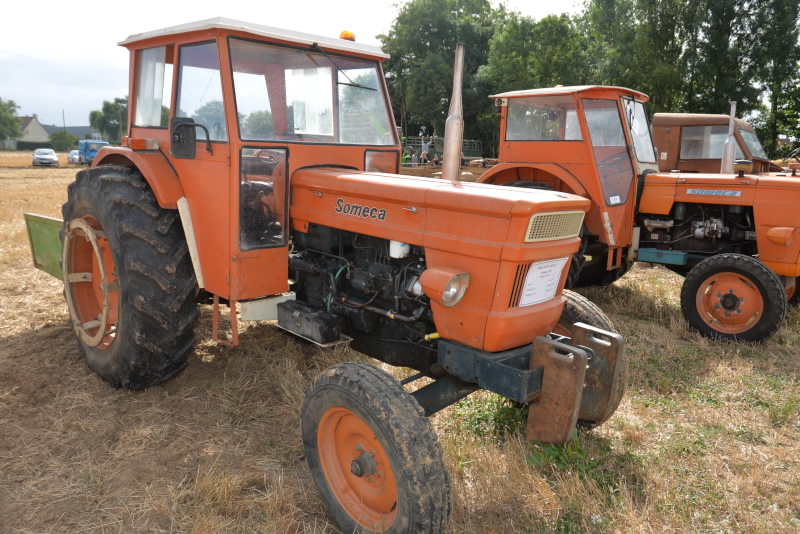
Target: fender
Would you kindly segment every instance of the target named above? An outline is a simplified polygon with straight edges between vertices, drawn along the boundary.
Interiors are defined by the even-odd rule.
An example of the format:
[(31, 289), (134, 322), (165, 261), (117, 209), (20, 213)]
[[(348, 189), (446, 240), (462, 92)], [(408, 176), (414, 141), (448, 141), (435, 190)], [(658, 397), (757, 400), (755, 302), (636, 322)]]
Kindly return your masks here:
[(92, 166), (105, 165), (111, 164), (135, 167), (140, 171), (151, 188), (160, 206), (166, 209), (178, 209), (177, 201), (185, 195), (178, 175), (164, 154), (160, 151), (133, 151), (127, 147), (104, 147), (93, 161)]
[[(566, 184), (571, 190), (575, 194), (589, 199), (590, 195), (577, 178), (563, 167), (556, 164), (501, 163), (490, 168), (478, 178), (477, 182), (494, 184), (519, 179), (516, 172), (519, 169), (528, 169), (547, 173)], [(510, 178), (499, 181), (504, 174)]]

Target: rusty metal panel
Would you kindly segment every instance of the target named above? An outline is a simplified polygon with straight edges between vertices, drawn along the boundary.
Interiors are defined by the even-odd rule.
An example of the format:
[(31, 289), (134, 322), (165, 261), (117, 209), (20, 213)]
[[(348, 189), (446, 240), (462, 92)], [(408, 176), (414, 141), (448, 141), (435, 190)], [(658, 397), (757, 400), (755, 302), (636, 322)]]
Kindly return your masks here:
[(569, 440), (577, 422), (588, 358), (586, 353), (581, 349), (555, 342), (543, 343), (537, 341), (542, 338), (537, 338), (531, 356), (530, 369), (542, 368), (543, 372), (540, 396), (530, 405), (528, 414), (527, 439), (552, 443), (564, 443)]
[(617, 407), (611, 401), (612, 397), (619, 387), (625, 387), (619, 382), (625, 380), (624, 365), (618, 365), (619, 361), (623, 359), (623, 337), (619, 335), (583, 324), (579, 324), (580, 328), (575, 328), (573, 333), (572, 344), (576, 346), (588, 348), (589, 359), (585, 376), (583, 393), (579, 413), (579, 419), (586, 421), (605, 421)]

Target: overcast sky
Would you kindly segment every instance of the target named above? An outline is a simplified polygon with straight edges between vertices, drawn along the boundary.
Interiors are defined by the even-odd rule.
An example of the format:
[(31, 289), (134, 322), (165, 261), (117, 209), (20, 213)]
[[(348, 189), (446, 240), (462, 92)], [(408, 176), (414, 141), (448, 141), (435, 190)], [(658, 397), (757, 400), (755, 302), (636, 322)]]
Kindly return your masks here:
[[(256, 2), (240, 0), (177, 2), (173, 0), (138, 0), (134, 2), (66, 2), (51, 0), (40, 0), (24, 10), (20, 7), (5, 10), (0, 39), (0, 99), (15, 101), (21, 116), (36, 114), (43, 124), (87, 126), (90, 110), (101, 109), (103, 101), (127, 96), (128, 51), (116, 44), (130, 35), (213, 17), (225, 17), (281, 28), (334, 37), (346, 29), (352, 31), (359, 42), (380, 46), (375, 35), (388, 33), (404, 0), (301, 0)], [(516, 11), (538, 20), (550, 14), (579, 11), (583, 2), (576, 0), (491, 0), (494, 6), (504, 2), (510, 11)]]

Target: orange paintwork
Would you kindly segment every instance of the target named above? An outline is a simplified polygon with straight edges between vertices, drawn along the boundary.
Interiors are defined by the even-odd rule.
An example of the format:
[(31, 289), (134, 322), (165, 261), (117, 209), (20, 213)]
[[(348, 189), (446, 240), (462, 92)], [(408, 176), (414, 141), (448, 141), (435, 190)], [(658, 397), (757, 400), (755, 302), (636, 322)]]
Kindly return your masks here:
[[(670, 172), (674, 170), (685, 172), (719, 173), (721, 168), (721, 157), (698, 159), (681, 159), (681, 144), (684, 127), (709, 127), (728, 128), (730, 120), (729, 115), (709, 114), (674, 113), (657, 113), (652, 118), (651, 127), (653, 142), (658, 150), (658, 163), (660, 172)], [(754, 166), (753, 173), (758, 174), (782, 170), (765, 158), (757, 157), (753, 155), (743, 137), (741, 131), (748, 131), (755, 137), (756, 133), (752, 125), (741, 119), (735, 118), (734, 137), (744, 159), (752, 161)]]
[[(392, 143), (383, 145), (332, 144), (333, 139), (321, 134), (308, 143), (290, 138), (279, 141), (242, 141), (236, 109), (229, 40), (231, 36), (310, 49), (314, 42), (275, 34), (260, 26), (255, 34), (213, 19), (207, 26), (193, 31), (156, 32), (130, 38), (122, 43), (131, 50), (130, 95), (137, 95), (136, 51), (166, 45), (166, 62), (173, 70), (170, 110), (176, 110), (182, 46), (190, 44), (214, 42), (218, 51), (224, 113), (225, 141), (212, 141), (210, 154), (203, 134), (198, 134), (195, 157), (187, 160), (172, 156), (170, 131), (163, 127), (131, 127), (129, 138), (157, 140), (160, 153), (134, 152), (127, 148), (116, 148), (107, 154), (118, 163), (125, 158), (142, 171), (162, 206), (171, 208), (182, 195), (188, 200), (206, 290), (230, 300), (244, 300), (284, 292), (288, 289), (288, 247), (240, 249), (239, 200), (243, 150), (273, 149), (285, 155), (286, 167), (273, 173), (275, 211), (279, 213), (288, 205), (290, 229), (303, 232), (318, 224), (424, 247), (427, 266), (470, 272), (471, 283), (463, 299), (452, 309), (433, 303), (436, 328), (441, 336), (486, 351), (500, 351), (530, 343), (537, 335), (547, 335), (561, 316), (561, 293), (571, 255), (579, 248), (577, 237), (524, 244), (528, 223), (534, 214), (550, 211), (588, 210), (588, 200), (562, 192), (546, 192), (470, 183), (454, 184), (435, 178), (419, 178), (363, 171), (369, 150), (393, 155), (383, 161), (400, 162), (400, 146), (391, 123)], [(553, 273), (548, 280), (550, 297), (526, 306), (510, 302), (509, 295), (522, 284), (519, 277), (534, 262), (563, 257), (560, 277)], [(387, 56), (372, 48), (347, 41), (322, 40), (319, 45), (331, 52), (374, 60), (381, 78), (380, 64)], [(277, 83), (269, 92), (275, 131), (286, 129), (286, 110), (275, 104), (286, 97), (283, 75), (275, 76), (270, 65), (260, 68)], [(554, 165), (547, 170), (568, 180), (569, 170)], [(248, 169), (244, 180), (258, 182), (261, 178)], [(134, 123), (136, 99), (129, 108), (129, 123)], [(591, 155), (578, 162), (581, 167), (590, 167)], [(249, 68), (257, 56), (240, 58)]]
[[(573, 193), (590, 199), (593, 203), (584, 221), (588, 231), (611, 248), (631, 246), (635, 215), (636, 180), (630, 186), (626, 203), (608, 207), (604, 197), (585, 117), (580, 106), (583, 99), (618, 101), (624, 96), (643, 103), (648, 101), (647, 95), (626, 88), (603, 86), (579, 86), (546, 88), (511, 92), (492, 96), (501, 106), (501, 138), (498, 157), (500, 163), (481, 175), (480, 181), (499, 184), (515, 180), (530, 180), (543, 183), (551, 189)], [(784, 174), (750, 174), (743, 176), (719, 175), (719, 161), (713, 174), (652, 172), (645, 175), (638, 213), (668, 216), (675, 202), (753, 206), (759, 259), (779, 275), (789, 277), (800, 276), (800, 210), (800, 187), (795, 179)], [(508, 102), (514, 98), (541, 97), (570, 97), (576, 110), (582, 140), (538, 141), (507, 140)], [(728, 124), (728, 116), (661, 114), (658, 127), (654, 121), (654, 135), (659, 152), (677, 153), (680, 143), (679, 136), (675, 135), (683, 124)], [(737, 119), (736, 138), (743, 144), (739, 129), (753, 130), (746, 122)], [(606, 213), (611, 224), (611, 235), (603, 223)], [(672, 137), (663, 133), (671, 128)]]
[(93, 161), (92, 166), (118, 164), (135, 167), (140, 170), (153, 191), (160, 206), (167, 209), (177, 209), (177, 200), (184, 195), (182, 184), (166, 156), (161, 152), (150, 151), (146, 152), (137, 152), (126, 148), (108, 146), (103, 149)]
[[(170, 155), (171, 140), (168, 129), (130, 127), (128, 137), (154, 139), (160, 143), (160, 153), (139, 153), (120, 147), (107, 150), (94, 164), (115, 163), (132, 165), (140, 169), (154, 191), (161, 207), (174, 208), (179, 197), (188, 198), (206, 290), (226, 298), (240, 301), (288, 291), (287, 247), (243, 251), (239, 249), (238, 204), (239, 176), (239, 154), (243, 146), (287, 146), (291, 144), (241, 142), (238, 137), (238, 124), (235, 107), (229, 104), (225, 108), (228, 142), (212, 142), (213, 155), (207, 152), (204, 140), (198, 138), (196, 158), (192, 159), (177, 159)], [(177, 66), (181, 45), (212, 41), (217, 42), (221, 72), (231, 72), (227, 38), (231, 36), (253, 38), (253, 34), (240, 28), (228, 28), (212, 19), (204, 30), (169, 33), (157, 32), (132, 37), (121, 43), (132, 51), (129, 72), (129, 94), (135, 95), (137, 90), (136, 51), (161, 46), (168, 46), (167, 63)], [(291, 148), (290, 173), (299, 168), (327, 163), (358, 169), (364, 167), (365, 147), (296, 145)], [(375, 59), (375, 53), (365, 46), (361, 53), (357, 44), (341, 44), (352, 56)], [(225, 102), (234, 102), (232, 79), (222, 75), (222, 91)], [(262, 41), (280, 44), (297, 45), (298, 41), (287, 31), (287, 37), (273, 36)], [(171, 109), (175, 109), (178, 78), (175, 74), (172, 87)], [(136, 112), (133, 99), (129, 111), (128, 123), (133, 125)], [(338, 48), (332, 40), (332, 51)], [(399, 146), (396, 151), (399, 162)]]
[[(600, 241), (614, 247), (626, 247), (631, 244), (634, 212), (632, 201), (610, 206), (606, 201), (597, 170), (596, 158), (592, 150), (588, 128), (584, 120), (580, 119), (581, 140), (551, 141), (519, 141), (504, 139), (508, 117), (508, 106), (501, 106), (501, 137), (498, 155), (500, 164), (490, 169), (479, 178), (480, 182), (500, 184), (512, 180), (527, 179), (544, 183), (556, 190), (569, 192), (589, 198), (592, 202), (591, 207), (586, 216), (585, 224), (589, 232), (598, 236)], [(648, 99), (646, 95), (626, 88), (602, 86), (582, 86), (578, 87), (558, 87), (506, 93), (491, 96), (496, 99), (508, 99), (529, 96), (573, 96), (576, 105), (581, 109), (583, 99), (618, 101), (621, 96), (629, 96), (645, 103)], [(635, 179), (628, 189), (629, 200), (635, 190)], [(611, 236), (606, 225), (606, 215), (611, 225)]]
[[(667, 215), (675, 202), (700, 203), (727, 205), (753, 206), (759, 256), (759, 260), (779, 275), (789, 277), (800, 276), (800, 212), (797, 208), (800, 204), (800, 188), (797, 181), (789, 177), (749, 175), (741, 177), (730, 175), (689, 173), (685, 174), (670, 173), (666, 174), (651, 174), (647, 176), (640, 204), (640, 212)], [(781, 235), (781, 240), (770, 239), (770, 235), (776, 227)]]
[[(370, 426), (357, 415), (346, 408), (335, 407), (325, 411), (320, 420), (317, 435), (317, 449), (320, 455), (320, 463), (326, 479), (342, 507), (350, 517), (355, 519), (361, 527), (373, 531), (381, 531), (392, 527), (397, 519), (398, 491), (394, 471), (388, 455)], [(374, 466), (374, 476), (358, 476), (352, 473), (353, 460), (363, 454), (369, 454)]]
[[(575, 210), (586, 211), (588, 200), (556, 192), (534, 191), (465, 183), (455, 184), (438, 179), (371, 173), (344, 172), (336, 169), (307, 169), (297, 171), (292, 177), (293, 195), (291, 214), (294, 227), (302, 231), (313, 223), (396, 240), (424, 247), (428, 268), (447, 268), (472, 273), (470, 286), (463, 299), (456, 307), (450, 308), (431, 302), (437, 330), (443, 337), (491, 352), (504, 350), (530, 343), (535, 336), (548, 333), (561, 315), (561, 299), (555, 299), (527, 307), (511, 307), (508, 300), (519, 266), (558, 257), (570, 258), (577, 248), (578, 238), (536, 243), (522, 243), (528, 222), (532, 214), (550, 211)], [(558, 294), (565, 283), (566, 264), (558, 284)], [(370, 216), (353, 216), (353, 206)]]

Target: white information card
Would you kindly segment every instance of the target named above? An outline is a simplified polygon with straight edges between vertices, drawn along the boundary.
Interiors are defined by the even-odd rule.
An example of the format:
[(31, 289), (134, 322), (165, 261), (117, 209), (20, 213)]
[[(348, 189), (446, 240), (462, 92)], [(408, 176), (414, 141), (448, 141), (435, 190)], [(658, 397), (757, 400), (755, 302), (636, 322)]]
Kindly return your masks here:
[(520, 306), (523, 307), (533, 305), (547, 300), (553, 298), (556, 293), (563, 269), (569, 259), (565, 257), (545, 261), (537, 262), (532, 265), (526, 277), (523, 294), (520, 300)]

